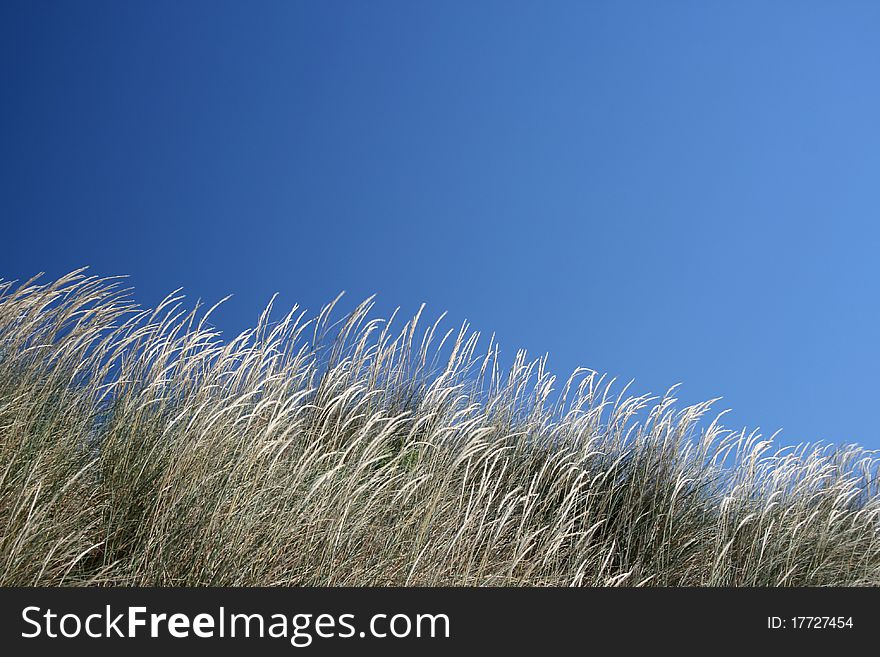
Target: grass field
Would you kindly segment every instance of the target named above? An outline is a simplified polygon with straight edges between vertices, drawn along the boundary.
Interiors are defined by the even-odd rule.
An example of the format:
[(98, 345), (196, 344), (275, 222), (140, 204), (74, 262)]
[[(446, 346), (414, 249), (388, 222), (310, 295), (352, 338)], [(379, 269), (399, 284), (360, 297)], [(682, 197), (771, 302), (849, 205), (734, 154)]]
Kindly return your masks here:
[(565, 381), (555, 381), (543, 359), (529, 360), (523, 352), (503, 368), (495, 340), (481, 340), (465, 326), (447, 333), (436, 324), (373, 319), (369, 300), (337, 323), (331, 304), (313, 317), (295, 309), (276, 322), (267, 308), (253, 329), (226, 340), (211, 326), (209, 308), (187, 309), (175, 294), (154, 310), (138, 309), (121, 279), (100, 279), (79, 271), (53, 282), (0, 283), (0, 585), (552, 585), (767, 586), (880, 584), (880, 506), (877, 456), (856, 446), (805, 445), (780, 450), (759, 435), (725, 430), (709, 402), (680, 408), (670, 392), (661, 397), (630, 396), (596, 372), (581, 369)]

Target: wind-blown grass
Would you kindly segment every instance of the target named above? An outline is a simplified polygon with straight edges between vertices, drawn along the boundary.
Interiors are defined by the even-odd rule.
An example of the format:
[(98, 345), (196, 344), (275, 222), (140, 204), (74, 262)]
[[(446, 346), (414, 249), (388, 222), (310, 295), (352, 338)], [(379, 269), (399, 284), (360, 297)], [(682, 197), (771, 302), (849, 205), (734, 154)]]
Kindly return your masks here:
[(401, 326), (373, 318), (369, 299), (337, 324), (330, 321), (335, 301), (310, 320), (296, 308), (278, 321), (271, 321), (271, 303), (254, 328), (224, 342), (201, 307), (185, 311), (176, 292), (154, 310), (139, 310), (119, 280), (89, 277), (81, 270), (48, 284), (0, 282), (0, 585), (710, 585), (714, 586), (877, 585), (880, 581), (880, 504), (877, 456), (854, 446), (809, 445), (776, 450), (756, 433), (730, 431), (710, 417), (711, 402), (677, 409), (673, 390), (659, 398), (615, 393), (610, 381), (592, 370), (578, 370), (552, 394), (556, 382), (543, 359), (529, 360), (521, 351), (506, 372), (500, 367), (495, 339), (484, 346), (468, 327), (442, 335), (437, 323), (421, 328), (418, 315)]

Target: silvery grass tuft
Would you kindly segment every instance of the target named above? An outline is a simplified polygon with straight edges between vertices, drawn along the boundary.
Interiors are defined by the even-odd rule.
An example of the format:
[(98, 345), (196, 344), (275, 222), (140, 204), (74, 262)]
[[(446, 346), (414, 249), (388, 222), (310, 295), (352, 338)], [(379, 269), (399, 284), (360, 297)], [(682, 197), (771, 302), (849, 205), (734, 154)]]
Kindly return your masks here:
[(501, 369), (494, 337), (485, 344), (465, 325), (448, 333), (415, 317), (401, 325), (373, 318), (369, 299), (338, 323), (331, 320), (336, 301), (311, 318), (296, 308), (275, 322), (268, 307), (253, 328), (225, 342), (208, 321), (214, 308), (185, 309), (177, 292), (152, 311), (136, 307), (120, 279), (97, 278), (79, 270), (53, 282), (0, 283), (0, 585), (420, 585), (759, 586), (880, 584), (880, 504), (877, 456), (855, 446), (804, 445), (780, 450), (756, 433), (729, 431), (710, 415), (711, 401), (679, 409), (671, 391), (659, 398), (628, 395), (601, 375), (583, 368), (558, 385), (543, 359), (531, 360), (521, 351), (507, 370)]

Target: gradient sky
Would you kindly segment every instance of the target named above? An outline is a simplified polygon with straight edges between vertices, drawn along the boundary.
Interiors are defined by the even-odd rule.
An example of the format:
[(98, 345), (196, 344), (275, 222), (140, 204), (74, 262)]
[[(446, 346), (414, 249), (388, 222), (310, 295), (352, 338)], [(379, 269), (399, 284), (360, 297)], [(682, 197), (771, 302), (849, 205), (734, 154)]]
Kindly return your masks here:
[(284, 307), (297, 302), (315, 310), (344, 289), (351, 304), (377, 291), (382, 312), (398, 305), (410, 313), (424, 300), (430, 317), (448, 309), (450, 328), (466, 318), (483, 333), (497, 332), (508, 364), (519, 347), (550, 356), (551, 368), (564, 375), (580, 364), (636, 381), (633, 390), (659, 392), (680, 381), (683, 402), (722, 396), (730, 425), (782, 429), (782, 443), (821, 439), (880, 447), (877, 416), (880, 300), (880, 2), (504, 2), (3, 2), (0, 6), (0, 278), (25, 278), (41, 270), (55, 276), (87, 263), (97, 274), (130, 274), (140, 302), (151, 305), (177, 286), (208, 301), (235, 293), (215, 321), (228, 332), (246, 327), (276, 290)]

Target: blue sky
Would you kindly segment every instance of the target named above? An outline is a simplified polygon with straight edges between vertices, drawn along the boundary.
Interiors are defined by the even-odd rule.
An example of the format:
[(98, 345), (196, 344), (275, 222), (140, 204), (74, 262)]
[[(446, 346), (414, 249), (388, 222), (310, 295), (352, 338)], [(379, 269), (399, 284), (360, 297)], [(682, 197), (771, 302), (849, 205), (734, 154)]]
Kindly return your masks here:
[(229, 332), (248, 326), (276, 290), (284, 307), (296, 302), (315, 309), (345, 289), (351, 304), (377, 291), (381, 310), (414, 311), (423, 300), (431, 317), (448, 309), (450, 328), (465, 318), (485, 334), (496, 332), (509, 362), (517, 348), (550, 355), (551, 368), (564, 375), (580, 364), (635, 382), (634, 391), (661, 391), (681, 381), (684, 402), (723, 395), (730, 425), (782, 429), (782, 442), (822, 439), (880, 447), (877, 408), (880, 159), (880, 5), (872, 2), (90, 2), (4, 2), (0, 10), (0, 135), (0, 277), (10, 279), (45, 271), (53, 276), (86, 264), (97, 274), (130, 273), (140, 301), (150, 305), (178, 286), (207, 301), (235, 293), (216, 321)]

